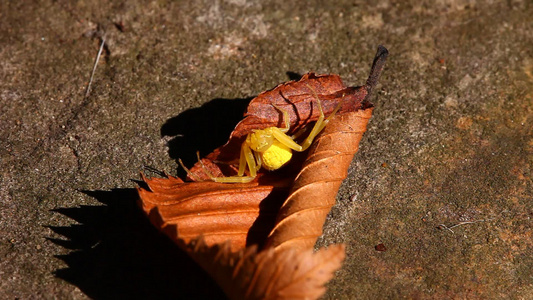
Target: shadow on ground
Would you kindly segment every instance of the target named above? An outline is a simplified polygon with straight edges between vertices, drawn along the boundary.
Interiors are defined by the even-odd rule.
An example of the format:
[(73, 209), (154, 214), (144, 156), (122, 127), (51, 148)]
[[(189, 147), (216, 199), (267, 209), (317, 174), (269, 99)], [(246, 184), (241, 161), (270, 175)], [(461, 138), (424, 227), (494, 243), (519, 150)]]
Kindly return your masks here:
[[(216, 284), (192, 259), (152, 225), (137, 205), (138, 195), (135, 189), (114, 189), (110, 191), (81, 191), (101, 202), (101, 206), (84, 206), (54, 209), (54, 211), (74, 220), (77, 224), (66, 227), (49, 226), (55, 233), (62, 235), (64, 239), (49, 239), (54, 243), (72, 251), (66, 255), (58, 255), (69, 267), (55, 271), (56, 276), (76, 286), (84, 293), (94, 299), (124, 298), (129, 299), (145, 298), (154, 299), (164, 298), (181, 299), (227, 299)], [(236, 124), (241, 120), (246, 107), (252, 98), (243, 99), (215, 99), (198, 108), (188, 110), (168, 120), (161, 128), (161, 135), (174, 137), (168, 143), (170, 157), (183, 159), (186, 164), (191, 165), (196, 161), (196, 150), (205, 155), (225, 143)]]
[(55, 271), (56, 276), (76, 286), (84, 293), (94, 299), (159, 299), (163, 298), (182, 299), (202, 298), (215, 299), (226, 299), (222, 292), (206, 273), (191, 259), (165, 236), (158, 232), (150, 223), (136, 203), (138, 197), (135, 189), (114, 189), (110, 191), (83, 191), (83, 193), (95, 198), (104, 205), (98, 206), (83, 206), (71, 208), (61, 208), (53, 210), (68, 217), (79, 223), (68, 227), (49, 227), (56, 233), (65, 237), (65, 239), (49, 239), (54, 243), (73, 251), (66, 255), (58, 255), (69, 267)]
[[(186, 299), (227, 299), (219, 288), (212, 280), (192, 259), (152, 225), (137, 205), (138, 195), (135, 189), (114, 189), (110, 191), (81, 191), (104, 205), (61, 208), (53, 210), (79, 223), (68, 227), (48, 226), (53, 231), (65, 239), (48, 239), (54, 243), (70, 250), (69, 254), (56, 256), (66, 263), (69, 267), (55, 271), (56, 276), (76, 286), (84, 293), (94, 299), (123, 298), (131, 299), (144, 298), (157, 299), (161, 298)], [(161, 137), (172, 137), (168, 143), (170, 157), (176, 159), (181, 158), (186, 165), (192, 165), (197, 161), (196, 154), (198, 150), (203, 157), (225, 143), (238, 122), (241, 120), (246, 108), (253, 97), (237, 99), (215, 99), (197, 108), (190, 109), (166, 121), (161, 130)], [(301, 78), (299, 74), (288, 72), (287, 76), (292, 80)]]
[(225, 99), (217, 98), (206, 103), (200, 107), (187, 110), (177, 116), (167, 120), (161, 129), (161, 137), (169, 136), (173, 138), (168, 142), (169, 152), (169, 156), (175, 160), (180, 159), (188, 166), (191, 166), (198, 161), (195, 153), (199, 152), (202, 157), (210, 153), (215, 149), (225, 144), (234, 128), (243, 117), (245, 110), (252, 98)]

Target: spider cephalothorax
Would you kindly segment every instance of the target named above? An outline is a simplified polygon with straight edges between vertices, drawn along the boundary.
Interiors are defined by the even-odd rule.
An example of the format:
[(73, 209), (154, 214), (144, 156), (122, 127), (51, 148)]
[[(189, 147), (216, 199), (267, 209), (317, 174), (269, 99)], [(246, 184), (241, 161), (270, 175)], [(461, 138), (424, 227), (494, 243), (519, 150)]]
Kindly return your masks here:
[[(263, 129), (257, 129), (248, 134), (240, 149), (239, 168), (237, 176), (220, 177), (216, 177), (212, 175), (199, 158), (199, 161), (212, 181), (224, 183), (244, 183), (252, 181), (257, 175), (257, 171), (262, 167), (268, 170), (276, 170), (280, 168), (290, 161), (292, 157), (292, 150), (300, 152), (305, 151), (312, 143), (314, 139), (328, 123), (340, 107), (340, 105), (335, 109), (329, 117), (325, 119), (320, 100), (317, 95), (309, 85), (306, 86), (313, 92), (313, 96), (316, 100), (320, 115), (306, 139), (300, 145), (294, 141), (295, 136), (290, 136), (286, 134), (290, 129), (289, 115), (287, 111), (273, 104), (272, 105), (283, 114), (284, 127), (270, 127)], [(180, 163), (191, 177), (195, 177), (183, 164), (180, 159)], [(245, 170), (248, 166), (249, 174), (245, 177)]]

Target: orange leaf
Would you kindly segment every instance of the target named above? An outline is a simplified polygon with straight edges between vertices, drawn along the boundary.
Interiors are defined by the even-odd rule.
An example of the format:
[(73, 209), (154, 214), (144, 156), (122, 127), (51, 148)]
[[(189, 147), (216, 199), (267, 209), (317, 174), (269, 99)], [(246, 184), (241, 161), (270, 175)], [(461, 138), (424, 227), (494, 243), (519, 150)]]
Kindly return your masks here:
[[(208, 169), (217, 176), (222, 174), (235, 175), (235, 166), (230, 163), (240, 156), (238, 149), (244, 137), (253, 130), (280, 125), (280, 116), (273, 103), (289, 111), (292, 131), (317, 119), (318, 113), (309, 86), (317, 92), (327, 115), (341, 102), (341, 109), (317, 137), (308, 151), (295, 156), (287, 166), (276, 172), (260, 172), (255, 180), (249, 183), (235, 184), (205, 182), (184, 182), (179, 178), (151, 179), (143, 178), (149, 189), (138, 188), (141, 206), (155, 226), (160, 228), (205, 269), (211, 274), (231, 299), (316, 299), (325, 292), (324, 284), (329, 280), (344, 258), (344, 245), (336, 245), (313, 253), (313, 245), (321, 234), (324, 221), (335, 199), (339, 186), (347, 175), (347, 169), (357, 149), (373, 110), (368, 98), (380, 75), (388, 52), (380, 45), (366, 85), (355, 88), (345, 87), (337, 75), (324, 75), (306, 74), (300, 81), (283, 84), (270, 91), (261, 94), (251, 102), (243, 120), (239, 123), (226, 144), (202, 160)], [(197, 177), (208, 178), (203, 169), (198, 164), (190, 171)]]
[(324, 285), (333, 277), (333, 273), (340, 267), (345, 255), (345, 245), (333, 245), (326, 249), (321, 249), (315, 253), (312, 248), (301, 251), (288, 248), (277, 252), (271, 247), (257, 253), (257, 246), (243, 248), (236, 252), (232, 252), (228, 243), (217, 244), (209, 247), (200, 236), (188, 244), (184, 248), (219, 284), (230, 299), (318, 299), (325, 291)]
[[(256, 183), (240, 184), (229, 184), (210, 182), (190, 182), (184, 183), (180, 178), (170, 177), (163, 179), (154, 178), (152, 179), (142, 178), (151, 190), (138, 189), (141, 200), (140, 205), (149, 216), (151, 222), (178, 243), (186, 244), (200, 235), (204, 235), (204, 240), (209, 246), (229, 240), (233, 252), (248, 245), (262, 244), (273, 226), (276, 214), (282, 202), (286, 198), (287, 186), (260, 185)], [(178, 235), (176, 225), (179, 231)]]

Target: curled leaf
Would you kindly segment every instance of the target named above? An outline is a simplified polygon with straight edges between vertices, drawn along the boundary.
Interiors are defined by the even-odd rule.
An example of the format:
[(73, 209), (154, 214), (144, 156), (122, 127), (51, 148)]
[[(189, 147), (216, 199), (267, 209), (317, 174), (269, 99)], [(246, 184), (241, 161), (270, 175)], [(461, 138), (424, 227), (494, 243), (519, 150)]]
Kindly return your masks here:
[(305, 162), (292, 187), (289, 195), (279, 211), (276, 225), (268, 237), (267, 246), (277, 248), (284, 247), (304, 249), (313, 247), (317, 239), (322, 233), (322, 226), (331, 208), (334, 204), (338, 188), (346, 177), (348, 168), (358, 148), (361, 139), (372, 113), (372, 107), (355, 112), (341, 115), (334, 118), (315, 141)]
[[(216, 183), (210, 181), (184, 182), (180, 178), (151, 179), (143, 178), (149, 189), (139, 188), (140, 204), (154, 225), (163, 231), (215, 278), (227, 295), (233, 299), (316, 299), (325, 292), (324, 285), (339, 267), (344, 257), (344, 245), (334, 245), (313, 253), (313, 246), (320, 235), (325, 218), (333, 204), (340, 184), (347, 175), (347, 169), (357, 149), (373, 110), (368, 98), (381, 73), (388, 51), (381, 46), (373, 63), (369, 78), (364, 86), (352, 88), (344, 86), (338, 75), (324, 75), (306, 74), (300, 81), (283, 84), (260, 95), (251, 101), (244, 119), (236, 127), (227, 143), (202, 160), (205, 167), (216, 176), (237, 174), (235, 163), (239, 156), (239, 148), (243, 138), (253, 130), (280, 125), (280, 112), (274, 108), (273, 103), (289, 111), (292, 132), (304, 127), (319, 118), (313, 91), (317, 93), (327, 116), (340, 104), (341, 109), (314, 141), (310, 149), (294, 157), (288, 165), (275, 172), (261, 171), (253, 182), (238, 184)], [(194, 177), (201, 180), (208, 178), (203, 166), (198, 164), (190, 170)]]

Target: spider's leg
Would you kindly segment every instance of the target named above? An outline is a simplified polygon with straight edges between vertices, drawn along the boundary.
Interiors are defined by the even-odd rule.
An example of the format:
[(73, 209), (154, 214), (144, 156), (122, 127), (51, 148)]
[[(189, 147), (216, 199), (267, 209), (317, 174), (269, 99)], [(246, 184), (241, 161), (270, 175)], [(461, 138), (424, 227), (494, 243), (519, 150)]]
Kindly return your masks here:
[(258, 165), (257, 167), (256, 165), (256, 160), (257, 156), (254, 158), (254, 154), (253, 152), (246, 141), (242, 144), (241, 148), (241, 152), (239, 162), (239, 167), (238, 176), (243, 176), (244, 174), (245, 169), (247, 165), (250, 171), (250, 173), (254, 178), (256, 175), (256, 171), (261, 168), (261, 163), (260, 158), (258, 161), (257, 159)]
[(326, 126), (329, 122), (335, 115), (340, 108), (341, 108), (342, 104), (342, 102), (340, 102), (336, 107), (334, 110), (328, 117), (324, 122), (325, 123), (323, 127), (322, 128)]
[[(201, 165), (204, 171), (209, 177), (212, 181), (219, 183), (247, 183), (251, 181), (255, 178), (256, 174), (253, 174), (253, 176), (244, 176), (240, 175), (236, 176), (220, 177), (216, 177), (211, 173), (200, 159), (199, 154), (198, 152), (198, 158)], [(242, 165), (243, 171), (243, 175), (244, 173), (244, 168), (246, 164), (247, 160), (246, 157), (241, 154), (239, 166), (239, 173)], [(243, 143), (243, 147), (240, 149), (244, 149), (245, 150), (240, 152), (242, 153), (246, 152), (246, 147), (249, 151), (250, 148), (244, 144)], [(253, 155), (252, 153), (252, 157), (253, 159)]]
[(283, 132), (280, 128), (273, 127), (271, 128), (272, 132), (272, 136), (279, 142), (289, 148), (293, 150), (301, 152), (301, 151), (305, 150), (298, 144), (289, 136)]
[(181, 159), (178, 159), (179, 163), (181, 166), (186, 172), (188, 176), (194, 179), (194, 181), (199, 181), (197, 182), (203, 181), (197, 175), (193, 173), (186, 167), (185, 166)]
[(244, 154), (244, 149), (246, 142), (242, 144), (240, 153), (239, 164), (238, 176), (243, 176), (245, 171), (246, 165), (246, 158)]
[(229, 177), (218, 177), (212, 178), (212, 180), (218, 183), (248, 183), (252, 181), (256, 177), (246, 176), (231, 176)]
[(336, 113), (340, 108), (342, 104), (343, 103), (339, 103), (331, 114), (326, 119), (322, 121), (318, 130), (317, 134), (321, 132), (324, 128), (335, 115)]
[(274, 104), (272, 104), (275, 108), (281, 112), (282, 112), (284, 120), (285, 127), (283, 128), (279, 128), (281, 131), (285, 133), (289, 131), (290, 129), (290, 121), (288, 111), (283, 109), (280, 107)]
[(255, 178), (257, 173), (257, 168), (253, 152), (252, 151), (249, 146), (245, 143), (242, 148), (244, 156), (250, 172), (250, 177)]
[(210, 177), (210, 179), (214, 180), (214, 178), (216, 178), (208, 169), (203, 162), (200, 157), (199, 151), (197, 151), (197, 154), (198, 162), (201, 164), (202, 168), (206, 174)]
[(260, 170), (262, 166), (262, 160), (261, 155), (257, 152), (253, 152), (254, 154), (255, 159), (257, 163), (256, 170)]
[(300, 139), (299, 138), (308, 130), (306, 129), (308, 128), (305, 127), (301, 128), (295, 133), (290, 137), (294, 140)]
[(320, 115), (318, 119), (312, 129), (309, 135), (304, 141), (302, 145), (303, 150), (302, 151), (307, 149), (312, 143), (314, 139), (329, 122), (332, 117), (333, 117), (340, 107), (340, 102), (339, 104), (328, 118), (324, 120), (325, 117), (323, 111), (321, 103), (319, 98), (314, 89), (310, 86), (306, 84), (308, 88), (312, 91), (313, 95), (317, 102), (317, 105), (319, 109)]
[(313, 88), (307, 84), (305, 85), (312, 91), (313, 95), (317, 102), (318, 110), (319, 108), (320, 115), (318, 119), (315, 123), (310, 133), (307, 138), (306, 138), (302, 144), (303, 151), (304, 150), (306, 150), (312, 143), (317, 134), (325, 127), (325, 124), (323, 124), (325, 118), (320, 100), (318, 96)]

